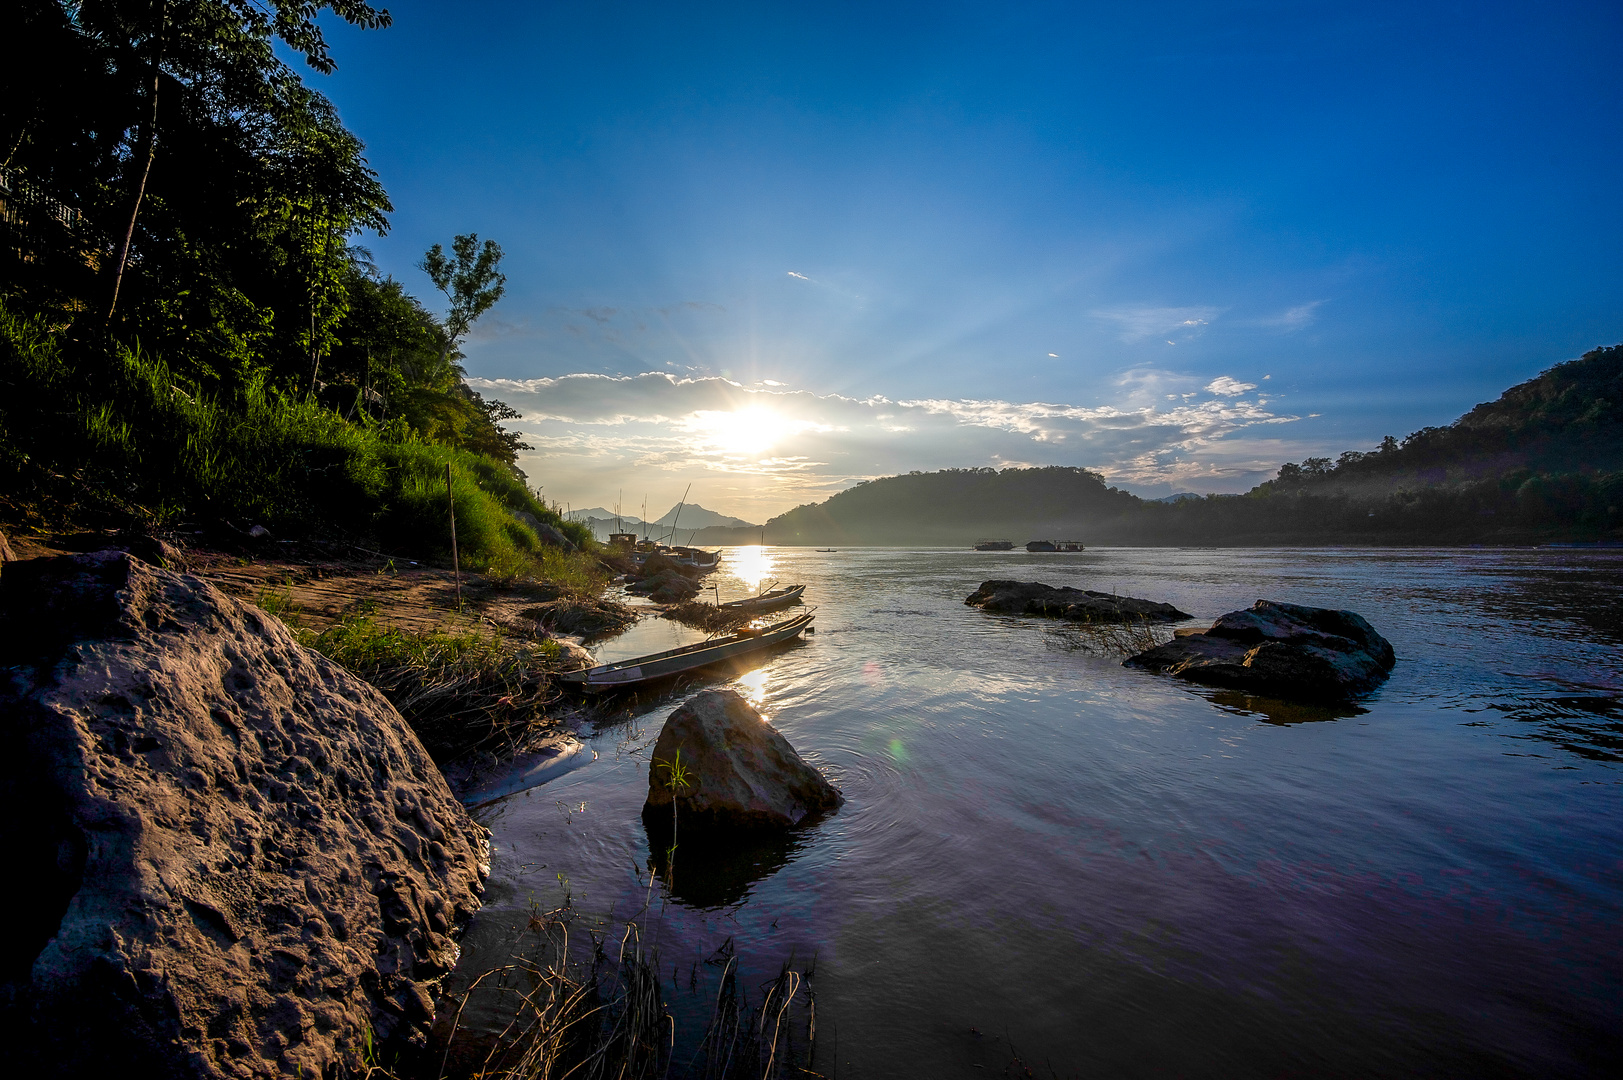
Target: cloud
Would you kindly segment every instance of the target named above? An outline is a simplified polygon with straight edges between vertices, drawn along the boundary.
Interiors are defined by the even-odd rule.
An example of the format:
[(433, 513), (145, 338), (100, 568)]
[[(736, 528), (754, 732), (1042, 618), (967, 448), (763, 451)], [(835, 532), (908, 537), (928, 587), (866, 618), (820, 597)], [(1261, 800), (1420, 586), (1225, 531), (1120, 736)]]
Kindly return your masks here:
[(792, 271), (787, 271), (788, 276), (802, 280), (810, 281), (811, 280), (808, 276)]
[(1098, 469), (1113, 482), (1139, 485), (1224, 483), (1223, 477), (1254, 473), (1256, 452), (1235, 456), (1224, 444), (1249, 430), (1261, 430), (1296, 420), (1241, 395), (1254, 387), (1223, 376), (1202, 388), (1191, 376), (1136, 368), (1119, 377), (1117, 401), (1098, 404), (938, 398), (899, 400), (822, 395), (783, 386), (747, 387), (724, 377), (681, 377), (662, 371), (621, 377), (584, 373), (530, 380), (469, 380), (480, 392), (508, 402), (524, 416), (514, 425), (536, 449), (521, 457), (521, 466), (553, 496), (589, 505), (617, 487), (672, 486), (694, 481), (696, 501), (715, 509), (760, 521), (795, 504), (819, 500), (865, 478), (953, 466), (1075, 465)]
[(1209, 393), (1224, 397), (1234, 397), (1256, 389), (1258, 384), (1240, 382), (1229, 376), (1220, 376), (1205, 386), (1204, 390)]
[(1313, 323), (1316, 319), (1317, 309), (1326, 302), (1322, 300), (1314, 300), (1288, 309), (1276, 315), (1255, 320), (1255, 325), (1272, 328), (1288, 332), (1299, 330)]
[(1151, 338), (1187, 339), (1201, 332), (1222, 313), (1216, 307), (1172, 307), (1124, 306), (1091, 311), (1092, 317), (1117, 325), (1122, 341), (1135, 342)]

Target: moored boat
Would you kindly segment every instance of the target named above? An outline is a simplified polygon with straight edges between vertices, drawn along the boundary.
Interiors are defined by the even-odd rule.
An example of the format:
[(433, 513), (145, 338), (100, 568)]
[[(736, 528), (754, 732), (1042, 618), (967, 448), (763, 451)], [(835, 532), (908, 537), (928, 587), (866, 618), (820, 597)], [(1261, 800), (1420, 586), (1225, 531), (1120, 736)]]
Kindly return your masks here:
[(806, 587), (805, 585), (793, 585), (763, 593), (757, 596), (719, 604), (719, 610), (731, 612), (766, 613), (790, 606), (799, 601)]
[(792, 640), (808, 629), (814, 617), (810, 611), (768, 627), (746, 629), (737, 633), (679, 648), (558, 676), (562, 682), (578, 685), (590, 693), (641, 685), (719, 664)]
[(1014, 546), (1012, 541), (1000, 539), (983, 539), (975, 542), (974, 551), (1011, 551)]

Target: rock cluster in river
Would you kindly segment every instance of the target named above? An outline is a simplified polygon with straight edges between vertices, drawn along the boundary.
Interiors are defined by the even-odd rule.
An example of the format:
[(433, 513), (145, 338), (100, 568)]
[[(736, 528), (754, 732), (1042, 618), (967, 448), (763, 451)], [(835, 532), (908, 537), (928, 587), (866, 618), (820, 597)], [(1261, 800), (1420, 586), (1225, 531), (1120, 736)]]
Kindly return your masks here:
[(648, 556), (641, 564), (637, 572), (627, 586), (627, 591), (646, 596), (658, 602), (667, 603), (678, 602), (689, 599), (697, 594), (700, 588), (696, 581), (701, 572), (696, 568), (682, 565), (664, 554), (656, 552)]
[(814, 813), (838, 807), (843, 797), (817, 769), (805, 762), (789, 743), (746, 699), (733, 690), (703, 691), (670, 715), (661, 731), (651, 754), (648, 797), (642, 814), (651, 827), (665, 828), (672, 822), (674, 801), (677, 828), (728, 826), (783, 828), (797, 825)]
[(1179, 631), (1171, 641), (1126, 659), (1125, 665), (1153, 670), (1195, 682), (1239, 689), (1266, 696), (1311, 699), (1346, 698), (1370, 689), (1386, 678), (1396, 661), (1391, 645), (1367, 621), (1353, 611), (1318, 608), (1259, 599), (1250, 609), (1226, 613), (1205, 630)]
[(1046, 616), (1076, 622), (1116, 623), (1145, 621), (1162, 623), (1183, 621), (1193, 617), (1169, 604), (1089, 590), (1010, 580), (987, 580), (964, 603), (989, 611), (1007, 614)]
[(22, 1075), (225, 1077), (326, 1076), (355, 1065), (367, 1041), (421, 1043), (432, 1016), (434, 987), (458, 957), (450, 934), (477, 909), (488, 862), (488, 834), (468, 817), (409, 728), (381, 694), (297, 642), (279, 621), (191, 576), (152, 567), (120, 551), (7, 564), (0, 582), (0, 712), (0, 834), (12, 879), (13, 915), (0, 956), (0, 1036)]

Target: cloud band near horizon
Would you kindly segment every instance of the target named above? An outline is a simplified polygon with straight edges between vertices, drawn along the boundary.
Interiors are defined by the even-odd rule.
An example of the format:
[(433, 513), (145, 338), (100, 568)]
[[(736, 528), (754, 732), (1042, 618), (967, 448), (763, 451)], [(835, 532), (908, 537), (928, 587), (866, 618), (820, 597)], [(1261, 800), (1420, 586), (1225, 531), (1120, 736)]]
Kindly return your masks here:
[(1094, 406), (995, 400), (854, 398), (771, 385), (747, 386), (722, 377), (677, 377), (661, 371), (625, 376), (584, 373), (537, 379), (469, 379), (470, 386), (511, 404), (523, 417), (512, 424), (534, 448), (520, 456), (520, 465), (551, 502), (610, 505), (618, 490), (637, 501), (645, 491), (656, 504), (692, 482), (694, 500), (713, 510), (761, 521), (800, 503), (818, 501), (863, 480), (910, 471), (957, 467), (1079, 466), (1097, 470), (1111, 483), (1151, 496), (1176, 490), (1236, 491), (1271, 477), (1295, 447), (1268, 433), (1299, 418), (1273, 410), (1266, 392), (1230, 376), (1206, 380), (1140, 367), (1117, 378), (1118, 401)]

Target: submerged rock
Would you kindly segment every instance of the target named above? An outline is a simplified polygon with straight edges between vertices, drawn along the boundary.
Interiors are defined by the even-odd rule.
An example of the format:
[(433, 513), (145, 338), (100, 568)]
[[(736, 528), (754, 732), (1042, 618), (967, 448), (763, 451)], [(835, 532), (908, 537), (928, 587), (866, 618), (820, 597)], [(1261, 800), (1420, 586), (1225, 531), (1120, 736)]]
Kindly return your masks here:
[(1076, 622), (1175, 622), (1190, 619), (1190, 615), (1168, 604), (1088, 590), (1009, 580), (988, 580), (965, 600), (966, 604), (994, 612), (1009, 614), (1049, 616)]
[(642, 813), (651, 828), (670, 827), (673, 801), (678, 827), (727, 825), (751, 827), (784, 828), (797, 825), (816, 812), (835, 808), (843, 801), (840, 792), (794, 750), (787, 740), (734, 690), (704, 691), (671, 714), (661, 731), (651, 757), (648, 797)]
[(450, 934), (477, 909), (488, 862), (488, 834), (467, 816), (411, 730), (379, 692), (296, 642), (281, 622), (191, 576), (152, 567), (120, 551), (9, 564), (0, 583), (0, 833), (13, 883), (13, 918), (0, 953), (0, 1036), (21, 1074), (196, 1077), (327, 1076), (358, 1066), (363, 1047), (422, 1043), (432, 1018), (434, 988), (458, 958)]
[(1206, 631), (1181, 631), (1169, 642), (1126, 659), (1123, 665), (1153, 670), (1192, 681), (1278, 697), (1321, 700), (1347, 698), (1372, 688), (1385, 678), (1396, 662), (1392, 647), (1367, 621), (1354, 612), (1259, 600), (1252, 608), (1223, 615)]

